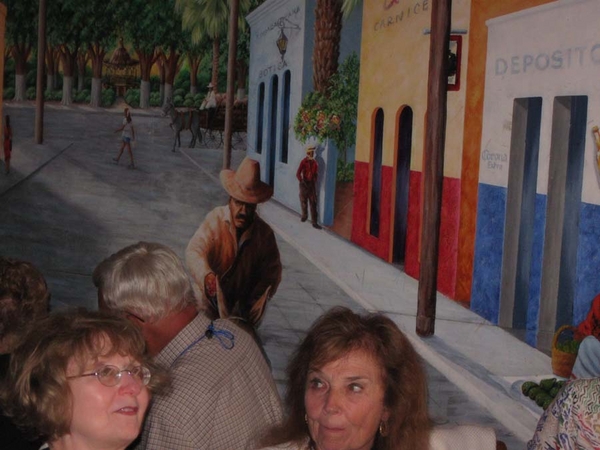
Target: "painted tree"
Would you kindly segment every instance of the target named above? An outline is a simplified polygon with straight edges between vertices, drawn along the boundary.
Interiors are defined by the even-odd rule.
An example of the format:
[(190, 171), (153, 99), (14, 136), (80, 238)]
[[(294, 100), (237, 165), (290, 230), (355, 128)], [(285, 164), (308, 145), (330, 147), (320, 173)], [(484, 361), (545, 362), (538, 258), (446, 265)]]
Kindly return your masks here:
[(343, 17), (347, 17), (352, 11), (362, 0), (317, 0), (315, 10), (315, 39), (313, 53), (313, 81), (314, 89), (323, 95), (326, 95), (330, 79), (337, 71), (340, 52), (340, 45)]
[(363, 0), (343, 0), (342, 3), (342, 10), (344, 18), (347, 18), (351, 13), (362, 1)]
[(46, 49), (45, 55), (46, 67), (46, 90), (50, 91), (54, 89), (56, 85), (56, 75), (58, 71), (59, 59), (60, 58), (58, 50), (54, 46), (46, 44)]
[(160, 50), (156, 49), (156, 64), (158, 68), (159, 72), (159, 91), (160, 103), (164, 105), (165, 99), (165, 67), (162, 59)]
[(48, 3), (47, 22), (47, 42), (58, 50), (63, 71), (63, 82), (62, 105), (70, 105), (73, 100), (73, 78), (77, 65), (77, 55), (82, 44), (82, 32), (86, 18), (84, 17), (85, 11), (78, 0), (58, 0)]
[[(177, 73), (182, 63), (181, 57), (186, 51), (189, 39), (183, 31), (181, 24), (181, 18), (175, 9), (175, 0), (159, 0), (150, 2), (152, 7), (150, 18), (154, 21), (151, 34), (154, 36), (154, 43), (156, 50), (154, 55), (155, 61), (158, 65), (160, 70), (164, 70), (164, 93), (160, 95), (164, 101), (173, 97), (173, 84)], [(130, 25), (135, 26), (135, 22)], [(144, 42), (149, 43), (146, 39)]]
[(183, 62), (182, 56), (186, 51), (190, 43), (188, 33), (184, 33), (182, 29), (181, 16), (175, 12), (175, 4), (174, 0), (165, 0), (164, 3), (165, 8), (161, 11), (163, 20), (165, 25), (161, 38), (162, 46), (159, 51), (159, 57), (161, 58), (165, 72), (165, 80), (164, 95), (165, 101), (173, 98), (173, 87), (176, 76)]
[(35, 0), (4, 0), (7, 10), (6, 34), (7, 42), (6, 47), (10, 49), (10, 54), (15, 61), (16, 74), (15, 79), (15, 95), (14, 100), (21, 101), (25, 100), (27, 65), (27, 62), (37, 39), (37, 28), (38, 2)]
[[(222, 38), (227, 36), (228, 29), (229, 9), (229, 5), (227, 0), (206, 0), (202, 2), (198, 2), (195, 0), (176, 0), (177, 9), (181, 12), (183, 28), (190, 31), (191, 35), (192, 43), (196, 43), (200, 41), (203, 36), (208, 36), (212, 42), (212, 71), (211, 82), (215, 88), (216, 92), (218, 89), (218, 78), (220, 54), (220, 43)], [(240, 9), (240, 27), (245, 27), (245, 18), (254, 2), (250, 0), (240, 0), (239, 11)]]
[(204, 56), (210, 51), (211, 43), (207, 37), (205, 37), (197, 44), (191, 44), (186, 53), (187, 60), (190, 72), (190, 92), (193, 96), (198, 93), (198, 72), (200, 64)]
[(247, 26), (240, 30), (237, 46), (236, 72), (237, 90), (237, 98), (240, 100), (244, 98), (246, 94), (246, 87), (250, 56), (250, 30)]
[(114, 38), (116, 31), (116, 21), (114, 20), (115, 2), (110, 0), (87, 0), (84, 2), (77, 1), (78, 8), (80, 8), (80, 15), (83, 19), (81, 34), (81, 40), (83, 47), (80, 53), (87, 52), (92, 64), (91, 106), (97, 107), (101, 105), (102, 76), (104, 61), (108, 47), (114, 42)]
[(86, 68), (90, 60), (90, 56), (89, 52), (79, 52), (77, 56), (77, 91), (83, 91), (85, 84), (85, 80)]
[(315, 36), (313, 54), (313, 81), (314, 89), (320, 93), (326, 95), (330, 77), (337, 72), (343, 15), (342, 10), (342, 0), (317, 0), (315, 10)]
[[(115, 11), (115, 19), (118, 24), (118, 28), (123, 31), (125, 40), (132, 44), (140, 65), (140, 108), (147, 109), (150, 105), (150, 80), (152, 68), (157, 61), (159, 54), (156, 48), (163, 43), (159, 41), (166, 23), (161, 19), (164, 4), (162, 0), (129, 0), (117, 4)], [(164, 86), (164, 80), (160, 88)]]

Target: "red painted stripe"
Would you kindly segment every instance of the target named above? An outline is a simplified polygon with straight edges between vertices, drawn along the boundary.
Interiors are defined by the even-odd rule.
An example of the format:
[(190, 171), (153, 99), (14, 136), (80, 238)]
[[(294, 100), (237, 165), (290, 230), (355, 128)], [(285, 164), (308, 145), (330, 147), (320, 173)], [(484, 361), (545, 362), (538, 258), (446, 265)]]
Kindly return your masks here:
[[(355, 178), (354, 191), (355, 199), (353, 215), (352, 241), (379, 257), (389, 261), (390, 257), (391, 227), (392, 207), (394, 203), (392, 198), (392, 167), (382, 166), (382, 186), (380, 228), (380, 236), (377, 238), (367, 233), (367, 227), (369, 220), (368, 202), (370, 193), (368, 188), (369, 174), (369, 164), (357, 161), (355, 165)], [(460, 180), (453, 178), (444, 178), (443, 185), (438, 268), (438, 290), (454, 299), (456, 290), (457, 272), (458, 233), (460, 210)], [(421, 172), (411, 171), (405, 264), (405, 272), (414, 278), (418, 278), (420, 265), (419, 261), (420, 247), (419, 239), (421, 222)]]

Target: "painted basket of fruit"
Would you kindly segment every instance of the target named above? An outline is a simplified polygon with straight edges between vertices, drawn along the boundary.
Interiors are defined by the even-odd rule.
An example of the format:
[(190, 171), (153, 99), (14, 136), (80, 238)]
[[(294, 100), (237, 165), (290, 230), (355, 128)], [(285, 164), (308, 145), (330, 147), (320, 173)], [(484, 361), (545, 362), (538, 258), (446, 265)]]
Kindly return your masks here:
[(564, 331), (575, 331), (575, 327), (568, 325), (562, 325), (556, 332), (553, 338), (551, 353), (551, 360), (552, 370), (554, 374), (564, 378), (569, 378), (576, 358), (579, 344), (580, 343), (572, 339), (566, 340), (559, 340)]

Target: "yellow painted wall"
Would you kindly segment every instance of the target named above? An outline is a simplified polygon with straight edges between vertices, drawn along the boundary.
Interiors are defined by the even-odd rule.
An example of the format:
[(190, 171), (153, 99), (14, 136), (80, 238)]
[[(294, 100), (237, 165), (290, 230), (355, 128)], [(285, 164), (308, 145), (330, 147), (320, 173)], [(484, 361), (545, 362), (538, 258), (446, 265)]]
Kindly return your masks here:
[[(361, 52), (361, 66), (357, 134), (356, 160), (366, 162), (370, 161), (372, 123), (376, 108), (384, 108), (384, 122), (383, 165), (393, 166), (395, 149), (397, 112), (405, 104), (413, 109), (412, 155), (411, 170), (421, 171), (425, 131), (425, 116), (426, 110), (430, 36), (423, 31), (430, 28), (432, 0), (365, 0), (363, 7), (363, 20)], [(448, 112), (445, 167), (444, 176), (460, 177), (465, 103), (466, 71), (468, 51), (468, 35), (463, 37), (461, 64), (461, 90), (448, 93)], [(470, 0), (454, 0), (453, 5), (452, 29), (468, 29)]]

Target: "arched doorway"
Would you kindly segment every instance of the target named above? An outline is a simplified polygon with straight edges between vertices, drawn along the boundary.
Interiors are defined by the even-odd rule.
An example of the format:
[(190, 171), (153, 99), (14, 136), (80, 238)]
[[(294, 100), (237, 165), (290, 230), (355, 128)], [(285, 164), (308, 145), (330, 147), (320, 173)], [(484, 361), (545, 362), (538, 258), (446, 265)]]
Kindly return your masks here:
[(270, 108), (269, 131), (268, 137), (269, 141), (268, 147), (267, 162), (268, 171), (267, 176), (267, 181), (270, 186), (274, 187), (275, 167), (277, 144), (277, 129), (278, 107), (278, 75), (273, 75), (271, 83)]
[(404, 106), (401, 111), (398, 118), (397, 129), (397, 140), (395, 160), (395, 195), (393, 224), (394, 222), (392, 257), (392, 263), (403, 265), (405, 260), (406, 239), (408, 216), (408, 209), (410, 178), (410, 170), (412, 147), (413, 112), (410, 107)]

